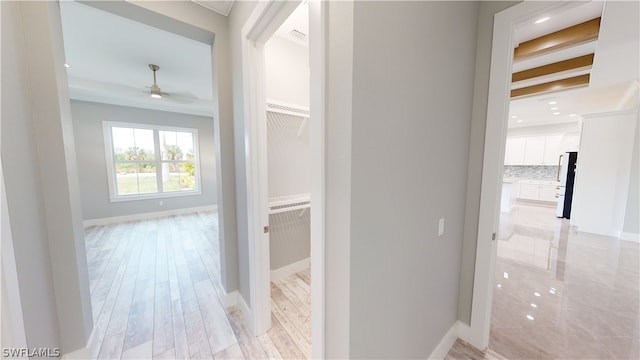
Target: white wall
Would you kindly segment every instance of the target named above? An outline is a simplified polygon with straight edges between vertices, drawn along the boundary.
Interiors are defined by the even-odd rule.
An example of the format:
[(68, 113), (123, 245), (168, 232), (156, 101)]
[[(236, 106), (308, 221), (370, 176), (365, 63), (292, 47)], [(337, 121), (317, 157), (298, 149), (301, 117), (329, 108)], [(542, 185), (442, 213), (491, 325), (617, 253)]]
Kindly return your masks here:
[(64, 353), (84, 347), (92, 327), (91, 307), (81, 220), (81, 210), (66, 78), (63, 63), (61, 26), (57, 4), (45, 2), (2, 2), (2, 163), (6, 189), (8, 212), (15, 254), (15, 260), (28, 347), (58, 347)]
[[(351, 233), (350, 356), (354, 358), (425, 358), (430, 354), (457, 319), (458, 292), (465, 206), (465, 197), (473, 92), (478, 4), (461, 2), (356, 2), (354, 6), (352, 163), (351, 170)], [(438, 218), (446, 218), (445, 234), (438, 238)]]
[[(83, 207), (84, 220), (106, 218), (136, 214), (215, 205), (217, 195), (215, 147), (212, 118), (207, 117), (136, 108), (73, 100), (72, 105), (73, 121)], [(192, 128), (198, 129), (201, 195), (182, 196), (162, 198), (163, 205), (159, 205), (159, 199), (155, 199), (115, 202), (110, 202), (103, 128), (103, 121), (112, 121)]]
[(229, 16), (229, 35), (231, 60), (234, 65), (232, 69), (233, 91), (233, 107), (234, 129), (233, 134), (235, 147), (234, 151), (235, 157), (236, 203), (237, 228), (238, 288), (246, 303), (250, 305), (249, 272), (248, 227), (247, 208), (246, 176), (248, 169), (245, 156), (245, 130), (249, 123), (244, 113), (244, 96), (242, 62), (241, 35), (242, 27), (257, 3), (253, 1), (234, 2), (233, 8)]
[(634, 238), (640, 241), (640, 126), (636, 125), (636, 128), (631, 166), (630, 180), (623, 229), (623, 237)]
[(265, 71), (265, 88), (267, 100), (274, 100), (309, 108), (309, 49), (305, 47), (282, 38), (278, 36), (274, 36), (265, 43), (264, 51)]
[(599, 114), (584, 116), (580, 147), (578, 154), (576, 174), (576, 182), (573, 199), (572, 212), (572, 224), (578, 227), (578, 231), (618, 237), (622, 234), (629, 188), (634, 138), (638, 121), (638, 109), (628, 112), (623, 112)]

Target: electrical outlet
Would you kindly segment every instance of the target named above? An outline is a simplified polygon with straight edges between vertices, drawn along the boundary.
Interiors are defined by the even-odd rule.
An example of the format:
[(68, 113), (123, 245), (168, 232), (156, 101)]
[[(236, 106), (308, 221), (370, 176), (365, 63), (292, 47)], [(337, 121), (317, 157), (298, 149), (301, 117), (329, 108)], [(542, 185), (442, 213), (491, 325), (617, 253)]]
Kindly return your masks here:
[(440, 218), (438, 224), (438, 236), (442, 236), (444, 234), (445, 218)]

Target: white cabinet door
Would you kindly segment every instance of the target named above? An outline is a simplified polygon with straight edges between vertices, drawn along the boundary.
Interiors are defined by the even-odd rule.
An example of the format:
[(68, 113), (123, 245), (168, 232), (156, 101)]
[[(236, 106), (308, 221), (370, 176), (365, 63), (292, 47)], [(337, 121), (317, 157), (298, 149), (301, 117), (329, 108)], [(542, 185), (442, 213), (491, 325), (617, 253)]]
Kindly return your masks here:
[(569, 135), (567, 139), (567, 143), (568, 143), (566, 151), (579, 151), (580, 139), (580, 135)]
[(552, 136), (546, 136), (543, 161), (543, 165), (558, 165), (558, 159), (561, 152), (560, 150), (560, 146), (562, 139), (562, 135), (554, 135)]
[(524, 161), (524, 165), (540, 165), (543, 163), (545, 147), (545, 136), (537, 136), (533, 137), (526, 137), (526, 143)]
[(524, 164), (526, 138), (520, 137), (514, 137), (510, 138), (507, 138), (505, 156), (505, 165), (520, 165)]
[(524, 184), (520, 184), (519, 198), (523, 199), (534, 200), (538, 200), (539, 198), (539, 185), (535, 184)]
[(556, 194), (557, 194), (559, 190), (557, 189), (555, 185), (540, 185), (539, 194), (539, 200), (544, 201), (557, 202)]

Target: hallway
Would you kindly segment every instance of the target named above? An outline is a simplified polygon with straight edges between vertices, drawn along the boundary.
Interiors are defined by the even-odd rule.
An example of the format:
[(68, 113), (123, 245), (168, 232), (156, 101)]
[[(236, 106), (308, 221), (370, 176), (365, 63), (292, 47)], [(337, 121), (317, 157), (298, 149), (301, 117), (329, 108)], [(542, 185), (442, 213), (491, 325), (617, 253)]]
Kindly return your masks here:
[(640, 359), (639, 343), (640, 335), (639, 244), (610, 237), (576, 232), (569, 226), (569, 220), (555, 218), (555, 208), (550, 207), (518, 204), (510, 213), (501, 213), (499, 241), (495, 272), (490, 344), (491, 349), (509, 359), (549, 359), (553, 358), (576, 359)]
[(310, 348), (309, 324), (310, 280), (308, 270), (272, 284), (272, 328), (268, 333), (258, 337), (251, 336), (239, 310), (235, 306), (225, 310), (221, 300), (224, 291), (220, 283), (220, 272), (217, 221), (216, 213), (202, 213), (85, 228), (90, 286), (95, 330), (101, 342), (99, 359), (134, 358), (138, 359), (199, 358), (233, 359), (252, 358), (301, 358), (309, 356)]

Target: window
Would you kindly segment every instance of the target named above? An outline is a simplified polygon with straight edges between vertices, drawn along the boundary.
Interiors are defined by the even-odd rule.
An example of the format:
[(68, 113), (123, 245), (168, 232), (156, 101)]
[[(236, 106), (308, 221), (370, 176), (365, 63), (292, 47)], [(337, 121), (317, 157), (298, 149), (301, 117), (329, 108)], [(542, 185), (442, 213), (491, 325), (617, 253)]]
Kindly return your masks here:
[(111, 201), (118, 201), (148, 198), (200, 194), (197, 142), (197, 129), (164, 127), (125, 123), (103, 122), (107, 157), (107, 163)]

